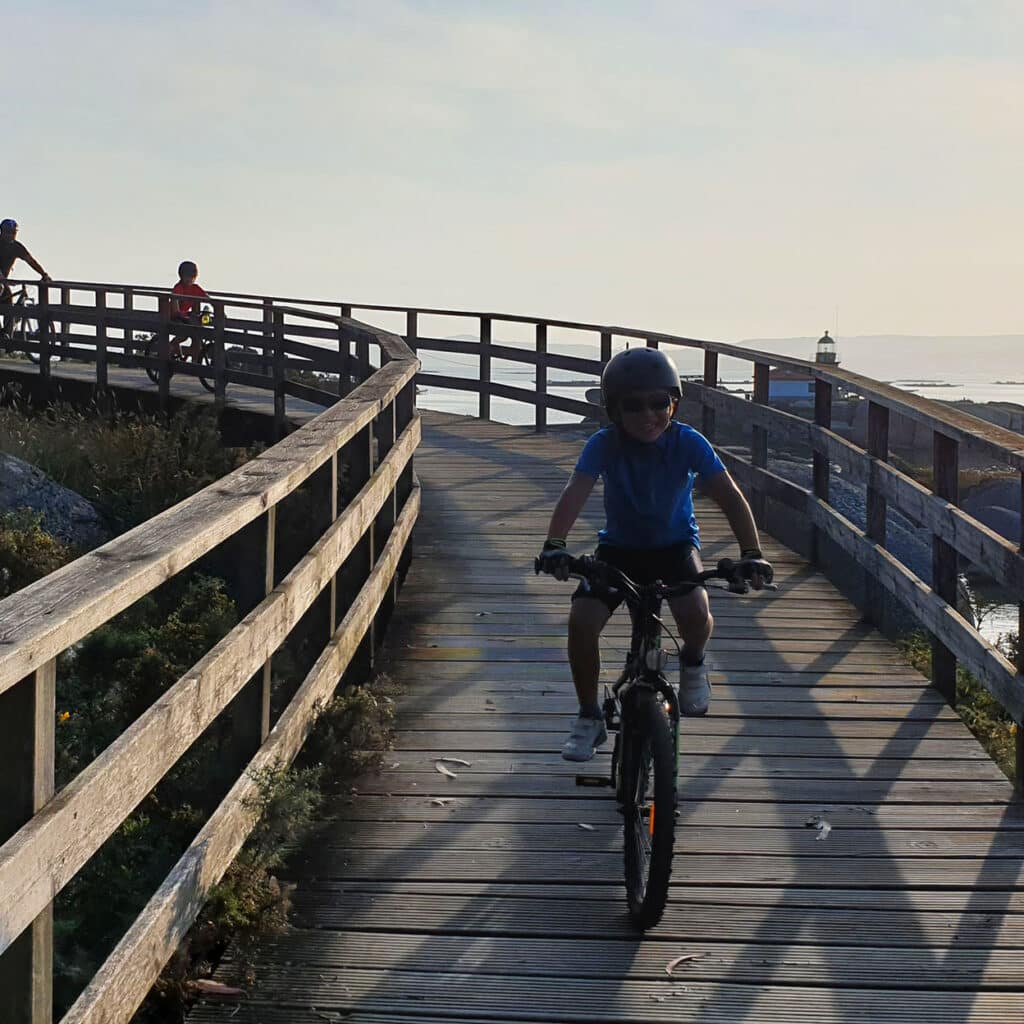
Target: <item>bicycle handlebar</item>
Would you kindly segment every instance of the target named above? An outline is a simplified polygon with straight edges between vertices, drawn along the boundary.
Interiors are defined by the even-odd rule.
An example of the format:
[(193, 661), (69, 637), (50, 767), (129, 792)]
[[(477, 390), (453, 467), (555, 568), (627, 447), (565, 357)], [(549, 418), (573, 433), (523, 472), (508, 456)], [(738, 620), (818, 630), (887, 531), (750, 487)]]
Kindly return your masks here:
[[(736, 561), (723, 557), (714, 569), (704, 570), (695, 578), (671, 585), (659, 583), (646, 585), (659, 587), (659, 597), (667, 599), (687, 593), (711, 580), (723, 580), (728, 584), (727, 588), (730, 592), (745, 594), (751, 589), (749, 581), (751, 576), (761, 568), (764, 581), (762, 589), (778, 591), (778, 586), (772, 583), (773, 574), (769, 565), (764, 574), (765, 562), (760, 559), (743, 559)], [(592, 556), (569, 557), (568, 562), (569, 575), (592, 583), (595, 577), (616, 577), (625, 590), (637, 593), (642, 585), (636, 583), (617, 568)], [(534, 559), (535, 574), (540, 574), (543, 570), (540, 557)]]

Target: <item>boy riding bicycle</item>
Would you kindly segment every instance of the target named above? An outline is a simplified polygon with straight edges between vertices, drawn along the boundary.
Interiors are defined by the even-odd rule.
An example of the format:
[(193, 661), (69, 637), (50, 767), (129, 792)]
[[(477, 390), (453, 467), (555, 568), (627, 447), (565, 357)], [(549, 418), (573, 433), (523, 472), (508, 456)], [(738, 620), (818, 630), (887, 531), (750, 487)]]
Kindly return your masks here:
[[(183, 261), (178, 268), (179, 280), (172, 289), (172, 295), (196, 298), (209, 298), (202, 286), (197, 285), (198, 271), (197, 265), (191, 261)], [(193, 311), (194, 303), (186, 298), (171, 299), (169, 317), (172, 326), (190, 325), (194, 322)], [(188, 340), (189, 334), (181, 334), (173, 338), (171, 345), (171, 352), (179, 358), (192, 358), (195, 363), (199, 361), (201, 345), (195, 339), (186, 354), (182, 354), (181, 343)]]
[[(677, 370), (668, 357), (656, 349), (640, 348), (620, 352), (606, 364), (601, 383), (603, 403), (612, 424), (589, 438), (553, 511), (539, 562), (543, 570), (564, 581), (568, 576), (566, 539), (600, 475), (604, 482), (605, 526), (598, 534), (597, 557), (621, 570), (636, 582), (647, 583), (659, 579), (669, 584), (691, 579), (702, 570), (699, 533), (693, 510), (692, 491), (695, 476), (725, 514), (740, 546), (742, 558), (761, 560), (765, 572), (753, 571), (750, 586), (760, 590), (771, 568), (761, 555), (757, 528), (748, 504), (708, 441), (692, 427), (672, 419), (681, 396)], [(568, 761), (588, 761), (607, 737), (603, 713), (598, 700), (601, 632), (622, 598), (614, 591), (582, 582), (573, 595), (568, 627), (568, 656), (580, 710), (561, 755)], [(710, 701), (710, 686), (703, 656), (714, 625), (705, 588), (699, 587), (669, 602), (683, 649), (680, 664), (680, 708), (685, 716), (705, 715)]]

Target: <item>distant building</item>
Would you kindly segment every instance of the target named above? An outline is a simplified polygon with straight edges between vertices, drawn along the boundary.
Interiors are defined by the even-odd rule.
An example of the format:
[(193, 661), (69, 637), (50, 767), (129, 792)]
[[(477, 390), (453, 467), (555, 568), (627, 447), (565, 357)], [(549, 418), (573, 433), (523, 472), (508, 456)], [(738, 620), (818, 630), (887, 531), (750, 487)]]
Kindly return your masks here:
[[(814, 378), (802, 371), (777, 368), (769, 372), (769, 402), (778, 399), (784, 401), (812, 401), (814, 397)], [(826, 330), (817, 343), (815, 362), (819, 364), (838, 366), (838, 359), (834, 340)]]

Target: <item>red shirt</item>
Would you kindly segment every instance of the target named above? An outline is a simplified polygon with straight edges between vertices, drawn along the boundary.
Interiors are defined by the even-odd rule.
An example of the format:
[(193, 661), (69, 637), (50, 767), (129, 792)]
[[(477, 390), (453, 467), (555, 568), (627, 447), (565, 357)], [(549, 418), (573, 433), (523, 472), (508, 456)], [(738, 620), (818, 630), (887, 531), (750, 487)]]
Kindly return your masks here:
[[(180, 281), (172, 288), (172, 293), (176, 295), (183, 295), (209, 298), (204, 289), (195, 283), (184, 284)], [(186, 319), (191, 315), (194, 303), (182, 301), (172, 301), (171, 310), (172, 317)]]

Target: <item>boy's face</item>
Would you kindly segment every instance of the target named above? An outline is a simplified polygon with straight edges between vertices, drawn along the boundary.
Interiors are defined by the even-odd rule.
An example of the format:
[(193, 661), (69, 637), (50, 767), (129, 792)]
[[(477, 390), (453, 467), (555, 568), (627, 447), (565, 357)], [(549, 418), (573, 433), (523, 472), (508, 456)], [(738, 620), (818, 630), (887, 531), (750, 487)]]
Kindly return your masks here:
[(642, 442), (650, 443), (656, 441), (667, 429), (675, 409), (675, 399), (666, 391), (660, 390), (627, 393), (619, 402), (619, 411), (622, 428), (630, 438)]

